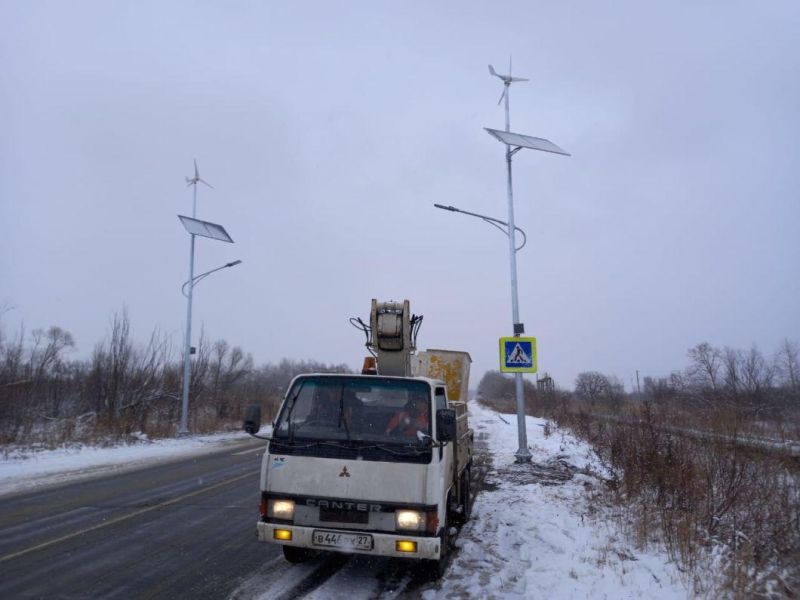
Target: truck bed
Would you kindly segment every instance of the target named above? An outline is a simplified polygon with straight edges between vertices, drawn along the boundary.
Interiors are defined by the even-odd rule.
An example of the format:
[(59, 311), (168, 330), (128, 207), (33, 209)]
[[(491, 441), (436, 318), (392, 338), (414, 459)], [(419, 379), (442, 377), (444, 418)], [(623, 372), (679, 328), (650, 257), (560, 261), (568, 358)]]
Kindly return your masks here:
[(460, 474), (463, 470), (470, 462), (472, 458), (473, 446), (473, 432), (468, 426), (467, 403), (463, 402), (450, 402), (450, 406), (456, 411), (456, 441), (455, 448), (456, 474)]

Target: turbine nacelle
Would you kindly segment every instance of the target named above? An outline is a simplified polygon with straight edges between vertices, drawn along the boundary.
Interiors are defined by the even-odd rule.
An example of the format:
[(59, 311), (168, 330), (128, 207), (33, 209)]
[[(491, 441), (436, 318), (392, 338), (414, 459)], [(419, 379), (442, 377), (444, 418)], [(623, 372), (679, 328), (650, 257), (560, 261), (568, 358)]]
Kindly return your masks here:
[(184, 177), (187, 183), (187, 187), (192, 185), (196, 185), (198, 182), (202, 183), (208, 187), (214, 190), (213, 186), (201, 178), (199, 177), (199, 173), (196, 160), (194, 160), (194, 177)]
[(497, 73), (492, 65), (488, 66), (490, 74), (499, 78), (507, 85), (513, 82), (528, 81), (530, 79), (518, 77), (514, 77), (510, 75), (505, 75)]
[(490, 74), (501, 79), (504, 83), (504, 88), (497, 105), (501, 103), (506, 96), (509, 87), (512, 82), (530, 81), (526, 78), (515, 77), (511, 76), (512, 70), (511, 56), (509, 59), (509, 66), (508, 75), (505, 75), (497, 73), (491, 64), (488, 66)]

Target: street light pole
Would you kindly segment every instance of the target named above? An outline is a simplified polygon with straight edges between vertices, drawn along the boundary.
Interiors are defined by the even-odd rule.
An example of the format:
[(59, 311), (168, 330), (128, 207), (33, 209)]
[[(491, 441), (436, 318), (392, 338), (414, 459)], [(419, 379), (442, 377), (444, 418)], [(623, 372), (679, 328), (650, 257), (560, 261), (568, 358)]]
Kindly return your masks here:
[[(509, 238), (511, 262), (512, 310), (512, 315), (514, 326), (514, 334), (517, 338), (523, 333), (522, 326), (519, 322), (519, 314), (516, 273), (516, 253), (523, 248), (527, 241), (527, 237), (524, 231), (513, 224), (513, 208), (510, 184), (510, 156), (509, 159), (509, 204), (510, 219), (508, 223), (488, 216), (459, 209), (453, 206), (446, 206), (438, 204), (433, 205), (438, 208), (479, 218), (503, 231)], [(515, 455), (517, 462), (530, 462), (532, 456), (527, 447), (527, 437), (525, 425), (524, 402), (524, 391), (522, 373), (516, 372), (515, 377), (515, 393), (517, 402), (518, 434), (519, 448)], [(518, 247), (516, 246), (515, 235), (516, 230), (523, 234), (523, 244)]]
[[(509, 71), (507, 75), (497, 73), (493, 67), (489, 65), (490, 74), (502, 80), (504, 87), (501, 100), (505, 99), (505, 132), (486, 128), (486, 131), (505, 145), (506, 152), (508, 213), (509, 256), (512, 304), (512, 321), (514, 337), (520, 337), (524, 332), (524, 325), (520, 322), (518, 294), (516, 255), (517, 251), (515, 235), (517, 229), (515, 225), (512, 178), (512, 159), (514, 154), (523, 148), (526, 148), (565, 155), (570, 154), (548, 140), (510, 132), (510, 86), (512, 82), (528, 81), (528, 79), (511, 76), (511, 63), (509, 59)], [(515, 390), (517, 413), (519, 447), (515, 455), (517, 462), (530, 462), (532, 456), (528, 448), (525, 421), (524, 390), (522, 372), (515, 371)]]
[[(190, 284), (187, 296), (187, 308), (186, 327), (184, 349), (184, 360), (181, 415), (180, 425), (178, 431), (178, 435), (186, 435), (189, 433), (188, 426), (188, 406), (191, 371), (191, 336), (193, 289), (193, 285)], [(190, 234), (190, 249), (189, 282), (193, 282), (194, 278), (194, 265), (195, 233)], [(196, 218), (197, 181), (193, 182), (193, 205), (192, 218)]]
[[(195, 277), (194, 272), (195, 239), (197, 235), (231, 243), (234, 242), (220, 224), (196, 220), (197, 198), (197, 184), (202, 183), (213, 190), (213, 187), (200, 177), (196, 160), (194, 160), (194, 176), (185, 178), (188, 185), (193, 187), (193, 202), (192, 219), (179, 215), (179, 218), (190, 235), (190, 251), (189, 278), (182, 288), (182, 292), (188, 284), (188, 293), (183, 292), (187, 299), (187, 307), (186, 328), (184, 344), (184, 363), (182, 389), (181, 419), (178, 431), (179, 436), (189, 434), (188, 425), (188, 408), (191, 372), (191, 337), (193, 288), (196, 281), (203, 278), (218, 268)], [(236, 261), (219, 268), (231, 267), (242, 261)]]
[[(512, 304), (512, 323), (514, 336), (518, 337), (524, 333), (524, 325), (520, 322), (518, 292), (515, 231), (512, 177), (512, 156), (519, 148), (512, 150), (511, 145), (506, 144), (507, 181), (509, 249)], [(517, 462), (531, 462), (532, 455), (528, 448), (525, 421), (524, 390), (523, 376), (521, 372), (514, 373), (518, 431), (518, 449), (515, 455)], [(504, 81), (505, 91), (505, 131), (510, 133), (510, 117), (509, 102), (511, 77)]]

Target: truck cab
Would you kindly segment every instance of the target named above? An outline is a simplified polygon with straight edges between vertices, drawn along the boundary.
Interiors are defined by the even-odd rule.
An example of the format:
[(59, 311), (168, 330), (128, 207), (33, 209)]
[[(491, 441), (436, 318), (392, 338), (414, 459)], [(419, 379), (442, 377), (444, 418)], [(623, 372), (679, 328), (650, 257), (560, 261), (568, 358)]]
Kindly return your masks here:
[[(377, 368), (358, 374), (305, 373), (292, 379), (276, 417), (261, 466), (261, 499), (257, 533), (260, 541), (282, 545), (286, 560), (297, 563), (322, 550), (425, 560), (437, 576), (443, 572), (450, 545), (450, 528), (468, 519), (471, 505), (470, 481), (473, 433), (468, 427), (466, 403), (470, 358), (466, 352), (430, 350), (416, 354), (409, 332), (412, 321), (407, 304), (372, 302), (372, 337), (382, 339), (367, 344), (377, 350)], [(254, 436), (260, 427), (260, 407), (251, 407), (245, 420), (245, 430)]]
[(287, 559), (296, 562), (309, 556), (308, 549), (340, 551), (440, 561), (447, 552), (447, 528), (453, 524), (450, 513), (462, 492), (453, 489), (457, 438), (455, 411), (448, 406), (445, 383), (433, 379), (354, 375), (309, 374), (295, 377), (275, 421), (272, 436), (261, 465), (261, 517), (257, 525), (259, 540), (282, 544)]

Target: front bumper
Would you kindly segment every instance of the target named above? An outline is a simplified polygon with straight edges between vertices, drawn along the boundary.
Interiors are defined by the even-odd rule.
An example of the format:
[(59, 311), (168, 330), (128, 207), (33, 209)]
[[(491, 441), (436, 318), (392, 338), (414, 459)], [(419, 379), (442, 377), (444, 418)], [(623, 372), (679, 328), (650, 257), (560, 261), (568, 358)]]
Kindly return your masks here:
[[(257, 522), (257, 533), (259, 541), (309, 548), (313, 549), (370, 555), (376, 555), (403, 558), (428, 559), (436, 560), (440, 559), (440, 537), (419, 537), (410, 535), (381, 533), (364, 530), (358, 531), (331, 528), (288, 525)], [(362, 533), (371, 535), (373, 539), (373, 548), (369, 550), (337, 548), (325, 546), (317, 546), (312, 543), (312, 532), (316, 529), (321, 529), (349, 534)], [(416, 542), (417, 552), (401, 552), (396, 549), (396, 541), (411, 541)], [(273, 533), (275, 529), (289, 530), (293, 533), (291, 541), (274, 540)]]

